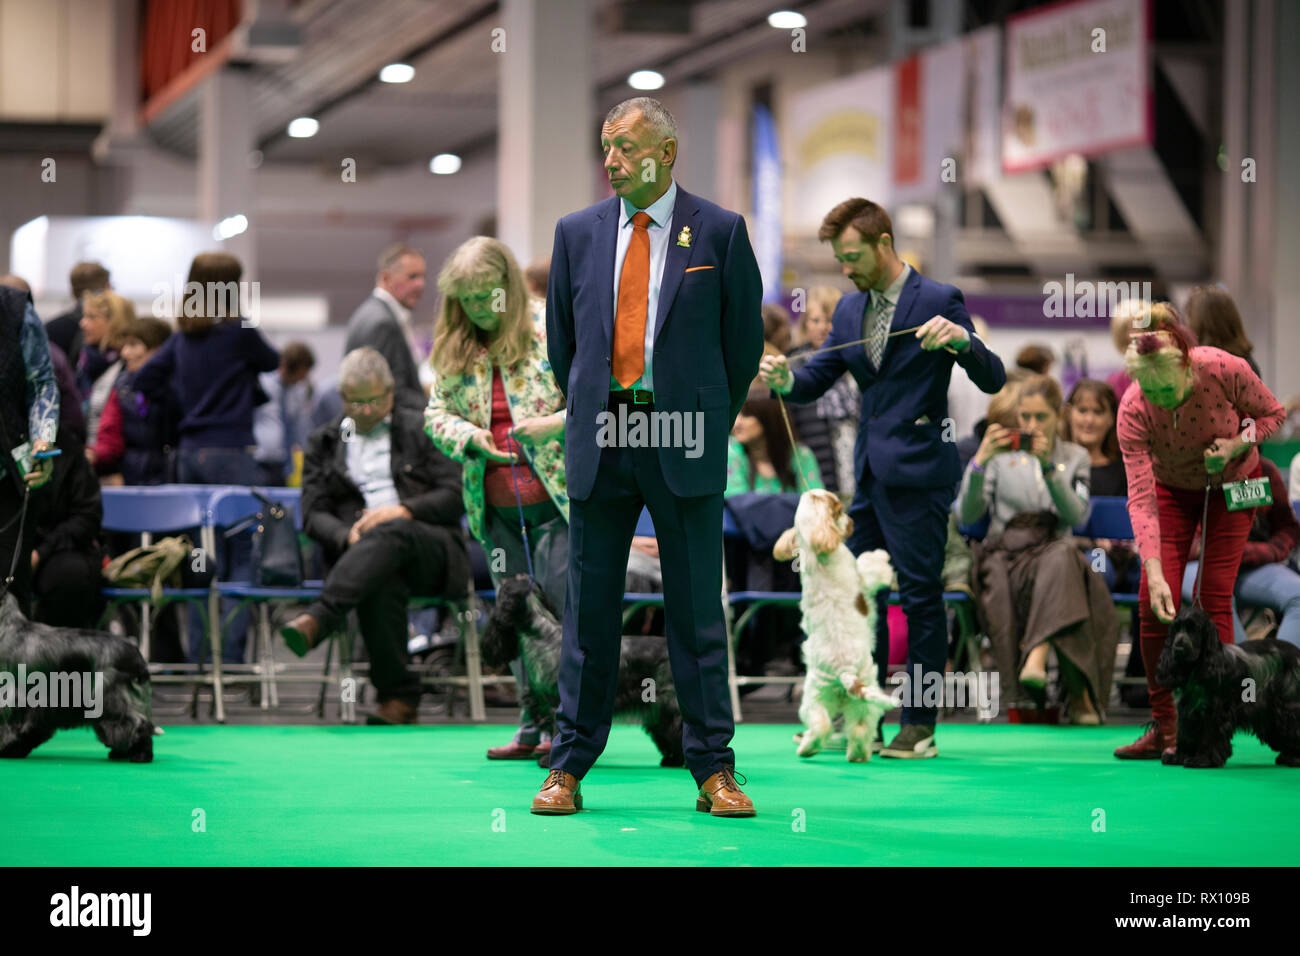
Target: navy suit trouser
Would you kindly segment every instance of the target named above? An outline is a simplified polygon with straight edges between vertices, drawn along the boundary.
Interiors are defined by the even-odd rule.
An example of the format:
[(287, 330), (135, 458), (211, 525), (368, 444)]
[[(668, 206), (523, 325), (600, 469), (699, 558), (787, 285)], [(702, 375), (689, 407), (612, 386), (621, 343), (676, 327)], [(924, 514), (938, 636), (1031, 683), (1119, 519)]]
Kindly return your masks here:
[[(934, 489), (884, 485), (870, 476), (861, 481), (849, 511), (855, 529), (845, 544), (854, 555), (884, 547), (898, 575), (900, 599), (908, 624), (907, 678), (910, 682), (919, 666), (922, 675), (937, 671), (942, 681), (948, 651), (947, 618), (943, 597), (942, 573), (947, 535), (947, 515), (953, 499), (952, 487)], [(887, 612), (887, 590), (877, 593), (877, 637), (875, 657), (882, 686), (886, 675), (889, 656)], [(935, 725), (938, 708), (906, 706), (910, 696), (905, 694), (900, 724)], [(909, 688), (919, 698), (923, 685)]]
[(656, 447), (604, 447), (592, 491), (585, 500), (570, 499), (569, 566), (559, 678), (560, 701), (549, 767), (582, 778), (601, 755), (608, 739), (617, 689), (622, 627), (622, 604), (630, 546), (642, 508), (648, 508), (655, 526), (662, 571), (669, 660), (682, 717), (684, 759), (698, 785), (736, 759), (729, 745), (735, 731), (728, 684), (726, 633), (722, 600), (722, 493), (679, 498), (665, 484)]

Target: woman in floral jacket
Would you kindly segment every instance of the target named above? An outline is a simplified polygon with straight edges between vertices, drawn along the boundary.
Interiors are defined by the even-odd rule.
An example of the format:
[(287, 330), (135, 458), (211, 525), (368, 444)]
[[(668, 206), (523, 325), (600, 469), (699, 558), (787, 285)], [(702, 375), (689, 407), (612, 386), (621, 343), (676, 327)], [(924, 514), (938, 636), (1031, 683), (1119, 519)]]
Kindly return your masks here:
[[(435, 375), (425, 416), (426, 430), (438, 448), (463, 466), (463, 495), (471, 533), (483, 545), (494, 585), (515, 574), (528, 573), (520, 515), (527, 529), (533, 574), (559, 616), (563, 615), (568, 561), (568, 505), (564, 469), (564, 399), (552, 373), (547, 355), (544, 302), (529, 299), (521, 270), (508, 248), (496, 239), (478, 236), (463, 243), (446, 261), (437, 280), (442, 299), (430, 362)], [(513, 742), (487, 751), (492, 759), (529, 759), (549, 753), (549, 728), (534, 727), (525, 712)], [(522, 697), (528, 692), (523, 669), (517, 661), (511, 665)]]

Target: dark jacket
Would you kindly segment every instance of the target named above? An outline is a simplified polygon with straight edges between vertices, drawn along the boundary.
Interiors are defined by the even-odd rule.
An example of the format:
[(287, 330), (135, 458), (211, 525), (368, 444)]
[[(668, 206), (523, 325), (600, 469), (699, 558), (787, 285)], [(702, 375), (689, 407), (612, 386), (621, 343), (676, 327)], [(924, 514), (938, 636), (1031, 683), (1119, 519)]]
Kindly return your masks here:
[(57, 344), (51, 341), (49, 351), (60, 393), (60, 427), (65, 429), (84, 445), (87, 436), (85, 415), (81, 405), (81, 397), (78, 389), (75, 372), (65, 353)]
[[(724, 492), (728, 435), (757, 372), (763, 349), (763, 326), (760, 312), (762, 283), (743, 217), (687, 192), (678, 185), (656, 314), (646, 319), (653, 324), (654, 412), (696, 414), (702, 432), (696, 458), (680, 443), (662, 443), (657, 452), (665, 484), (676, 496), (691, 497)], [(615, 320), (613, 271), (622, 199), (612, 197), (558, 220), (547, 289), (547, 345), (553, 376), (566, 398), (565, 465), (570, 499), (586, 500), (595, 484), (601, 454), (600, 435), (609, 401), (613, 331)]]
[(122, 435), (125, 447), (120, 467), (126, 485), (156, 485), (172, 480), (172, 452), (177, 442), (180, 411), (176, 396), (169, 388), (161, 399), (149, 399), (135, 387), (138, 373), (123, 371), (114, 383), (115, 396), (120, 410)]
[(32, 492), (29, 520), (33, 521), (35, 548), (42, 562), (55, 553), (71, 551), (95, 555), (99, 553), (102, 522), (102, 503), (99, 483), (80, 443), (64, 429), (60, 429), (57, 444), (62, 453), (54, 458), (51, 479)]
[(398, 403), (411, 405), (422, 411), (426, 403), (426, 396), (420, 383), (418, 369), (400, 322), (388, 305), (377, 296), (371, 295), (360, 304), (348, 321), (343, 354), (364, 346), (375, 348), (385, 359), (395, 380), (395, 395)]
[[(464, 513), (461, 466), (437, 450), (424, 430), (422, 413), (396, 405), (391, 416), (391, 460), (394, 485), (401, 504), (408, 508), (416, 521), (443, 528), (456, 547), (449, 547), (449, 580), (468, 580), (469, 567), (460, 520)], [(304, 530), (324, 548), (327, 560), (332, 563), (345, 551), (348, 533), (365, 508), (364, 496), (347, 472), (346, 445), (341, 436), (341, 418), (312, 431), (304, 457), (302, 504)]]
[(180, 405), (179, 447), (184, 449), (215, 448), (245, 448), (255, 445), (252, 427), (258, 373), (278, 369), (279, 356), (255, 327), (242, 328), (239, 320), (219, 322), (204, 332), (173, 334), (137, 374), (135, 387), (153, 401), (165, 401), (173, 388)]
[(70, 365), (75, 368), (77, 364), (83, 344), (83, 334), (80, 327), (80, 321), (83, 316), (82, 304), (79, 300), (72, 308), (45, 323), (46, 332), (50, 342), (60, 348), (65, 354)]
[[(862, 393), (862, 410), (855, 450), (855, 474), (861, 486), (869, 474), (890, 487), (937, 488), (954, 487), (962, 475), (955, 443), (944, 439), (947, 397), (953, 365), (960, 366), (982, 392), (993, 394), (1006, 384), (1003, 362), (972, 334), (970, 347), (954, 355), (945, 350), (924, 351), (915, 335), (897, 335), (887, 341), (880, 370), (873, 367), (862, 342), (864, 313), (869, 299), (866, 292), (843, 295), (832, 316), (832, 329), (821, 350), (803, 368), (794, 371), (793, 389), (784, 399), (791, 403), (810, 402), (824, 393), (847, 371), (853, 375)], [(891, 334), (917, 328), (933, 316), (943, 316), (971, 333), (973, 327), (958, 288), (932, 280), (912, 270), (905, 282), (892, 318)]]

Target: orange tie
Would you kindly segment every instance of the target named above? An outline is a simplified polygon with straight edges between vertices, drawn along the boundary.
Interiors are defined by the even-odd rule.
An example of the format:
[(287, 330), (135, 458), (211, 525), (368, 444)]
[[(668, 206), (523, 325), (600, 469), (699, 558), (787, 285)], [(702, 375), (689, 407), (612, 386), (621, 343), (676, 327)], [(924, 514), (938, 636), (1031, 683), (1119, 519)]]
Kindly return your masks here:
[(616, 381), (625, 389), (629, 388), (644, 372), (644, 343), (647, 315), (650, 251), (647, 227), (652, 220), (648, 213), (639, 210), (632, 218), (634, 230), (621, 268), (615, 321), (612, 369)]

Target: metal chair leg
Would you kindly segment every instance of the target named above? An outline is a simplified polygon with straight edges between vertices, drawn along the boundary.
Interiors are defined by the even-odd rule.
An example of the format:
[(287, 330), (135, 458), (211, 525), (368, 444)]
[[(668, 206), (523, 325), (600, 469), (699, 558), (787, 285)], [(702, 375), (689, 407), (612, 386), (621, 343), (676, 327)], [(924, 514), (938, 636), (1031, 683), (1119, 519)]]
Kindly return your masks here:
[(225, 723), (223, 691), (222, 662), (222, 642), (219, 597), (215, 587), (210, 591), (208, 600), (209, 608), (208, 625), (212, 651), (212, 676), (215, 718), (217, 723)]
[(476, 596), (471, 592), (465, 604), (464, 609), (456, 608), (455, 611), (461, 619), (460, 628), (462, 639), (465, 645), (466, 670), (468, 678), (470, 711), (471, 719), (475, 721), (486, 721), (485, 699), (477, 623)]

